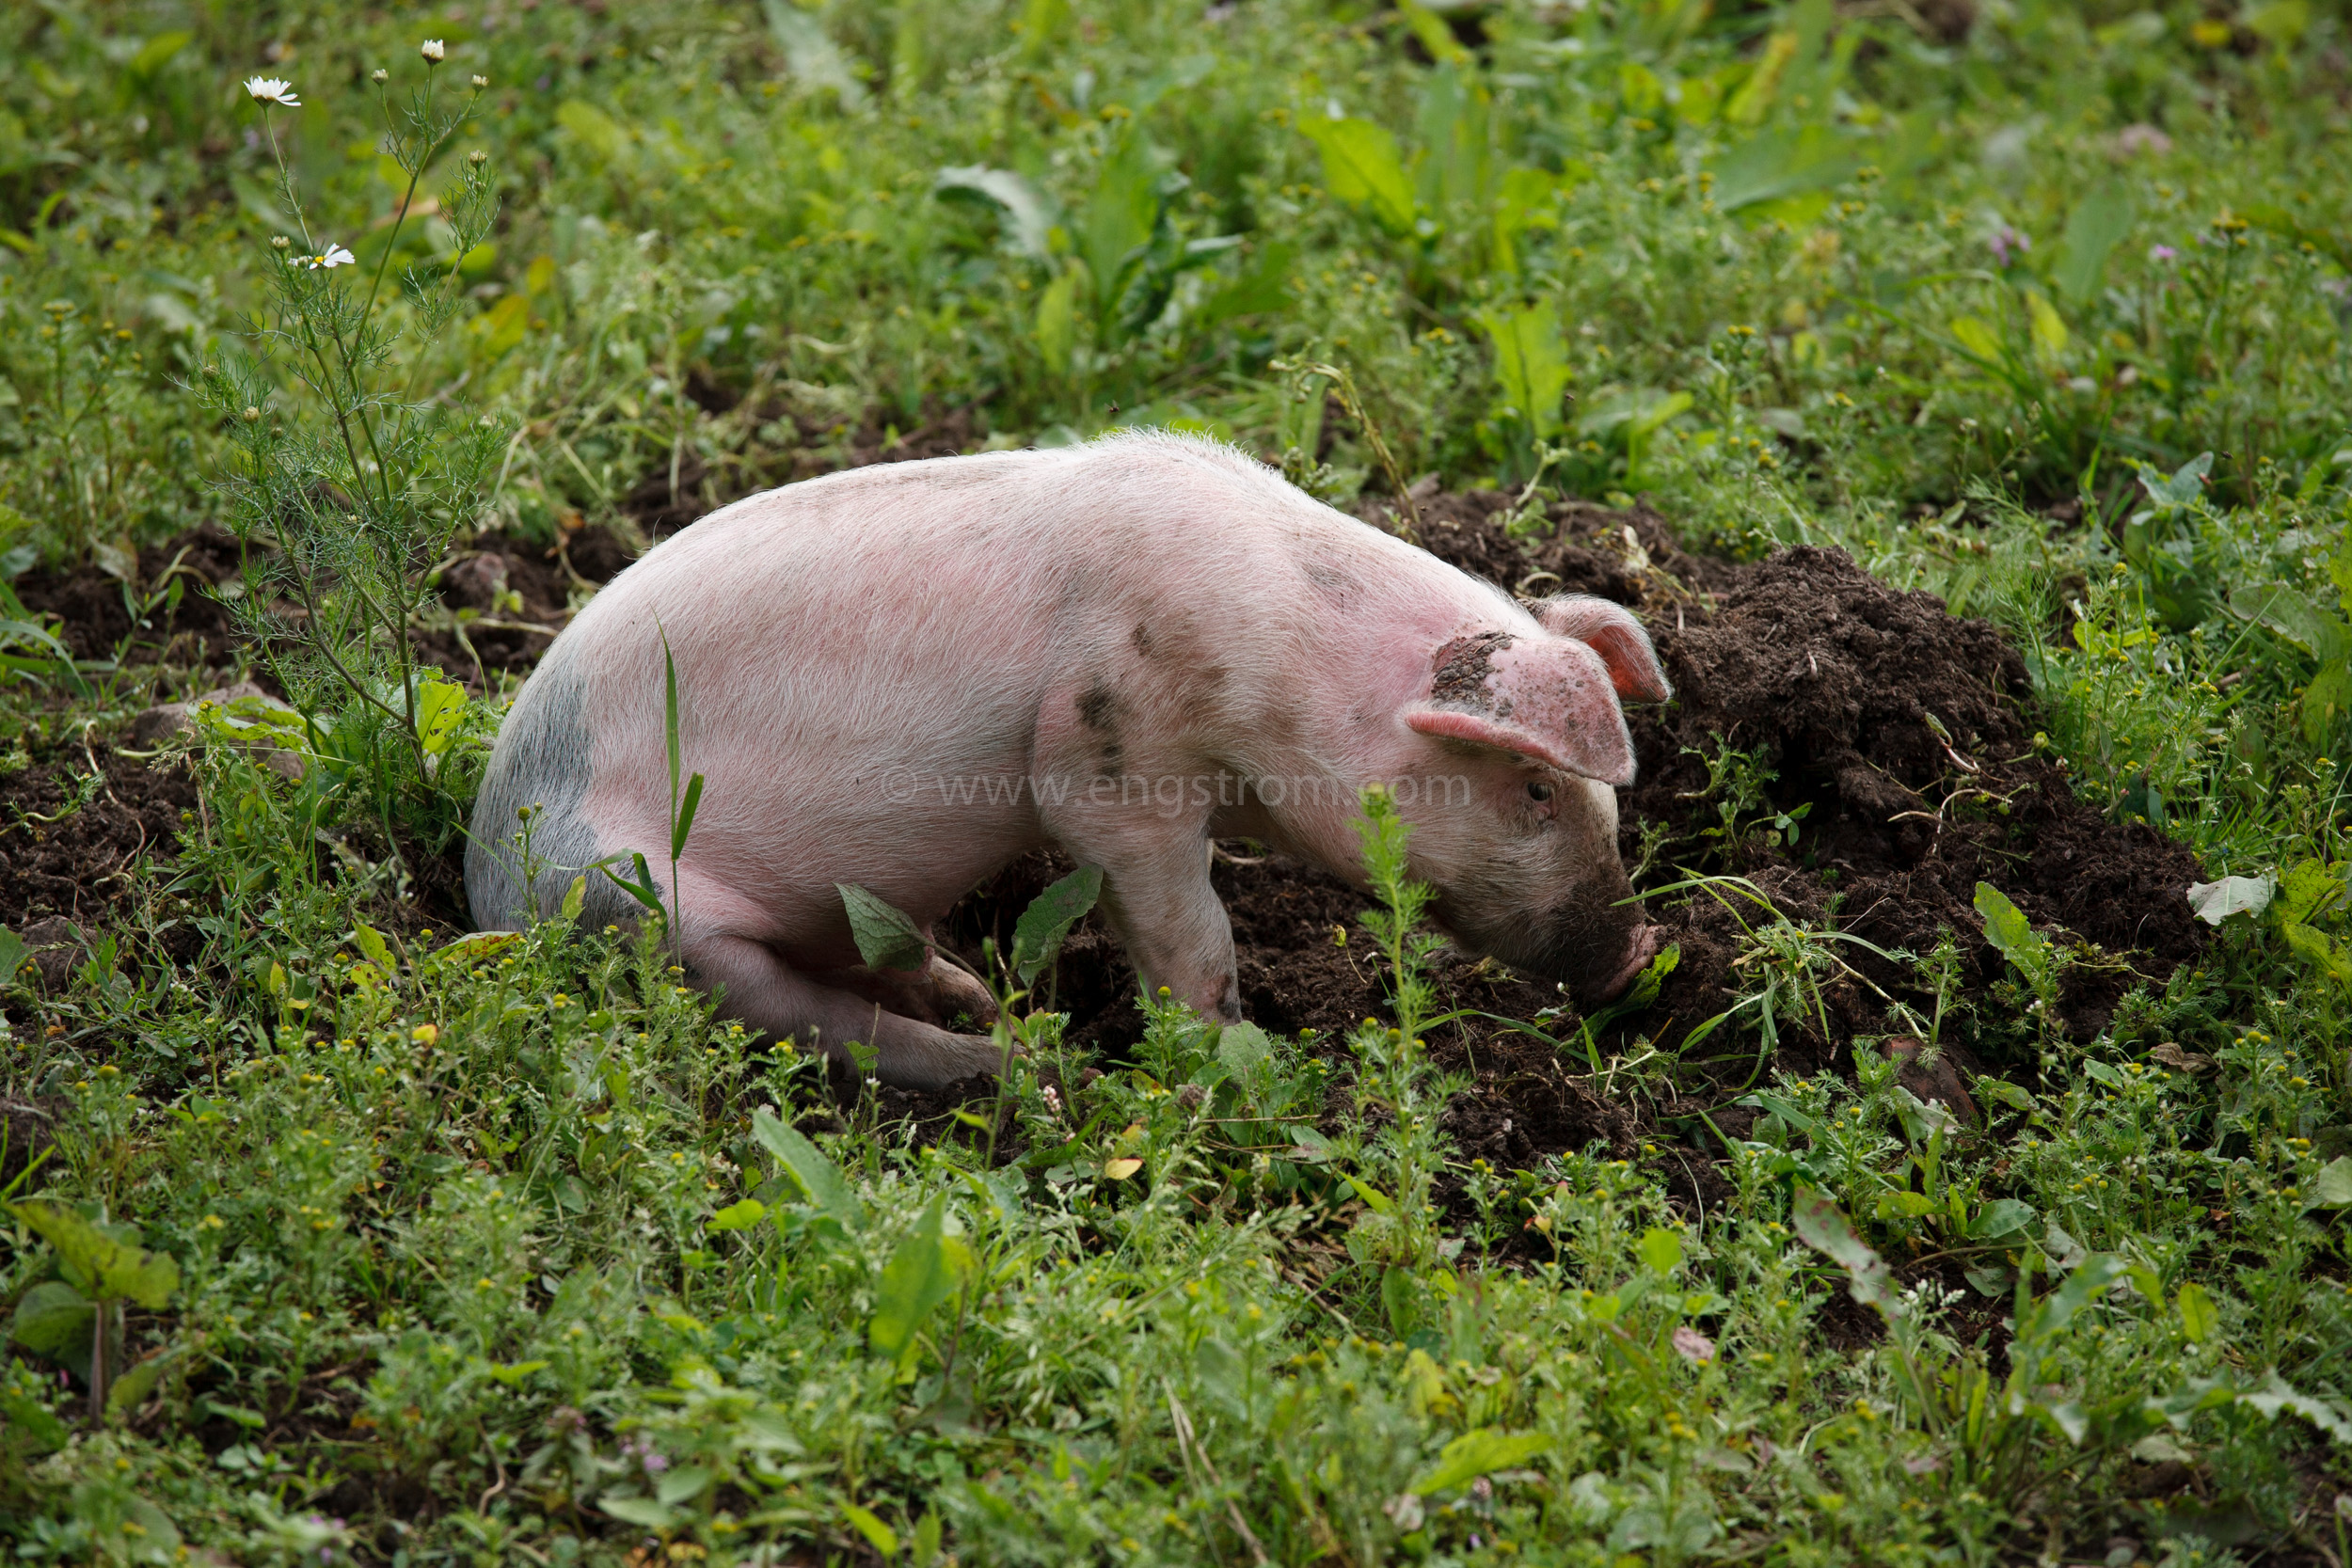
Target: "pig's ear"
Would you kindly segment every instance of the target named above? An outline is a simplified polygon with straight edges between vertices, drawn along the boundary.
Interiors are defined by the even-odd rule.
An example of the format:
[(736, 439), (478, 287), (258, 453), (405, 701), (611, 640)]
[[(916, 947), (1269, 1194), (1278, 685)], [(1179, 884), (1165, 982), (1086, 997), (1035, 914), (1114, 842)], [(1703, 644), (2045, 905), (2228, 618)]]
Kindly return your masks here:
[(1623, 697), (1661, 703), (1672, 696), (1672, 689), (1657, 657), (1647, 633), (1629, 612), (1613, 602), (1587, 596), (1564, 594), (1532, 607), (1541, 625), (1557, 635), (1577, 639), (1592, 647), (1606, 664), (1616, 691)]
[(1594, 647), (1567, 638), (1518, 639), (1493, 633), (1451, 641), (1437, 652), (1431, 696), (1406, 709), (1406, 723), (1419, 734), (1497, 748), (1612, 786), (1629, 784), (1635, 777), (1635, 759), (1629, 736), (1609, 670)]

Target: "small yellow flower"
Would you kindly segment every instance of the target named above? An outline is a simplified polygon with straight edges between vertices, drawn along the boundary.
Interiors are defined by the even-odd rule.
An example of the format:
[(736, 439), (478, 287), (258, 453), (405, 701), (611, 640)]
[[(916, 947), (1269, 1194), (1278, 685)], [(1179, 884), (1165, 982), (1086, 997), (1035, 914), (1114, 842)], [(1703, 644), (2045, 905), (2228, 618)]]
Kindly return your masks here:
[(411, 1038), (417, 1043), (428, 1046), (434, 1045), (437, 1040), (438, 1030), (437, 1025), (430, 1022), (418, 1025), (411, 1031)]

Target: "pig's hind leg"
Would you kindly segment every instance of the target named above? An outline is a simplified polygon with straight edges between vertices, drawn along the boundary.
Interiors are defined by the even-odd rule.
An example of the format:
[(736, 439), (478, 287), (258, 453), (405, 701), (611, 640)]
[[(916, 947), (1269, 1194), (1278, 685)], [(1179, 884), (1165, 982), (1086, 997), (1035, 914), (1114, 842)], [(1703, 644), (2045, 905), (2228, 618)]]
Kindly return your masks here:
[(846, 1043), (856, 1039), (876, 1048), (878, 1077), (893, 1086), (933, 1091), (977, 1073), (996, 1073), (1001, 1053), (989, 1038), (958, 1035), (888, 1010), (880, 1004), (798, 973), (763, 943), (742, 936), (688, 932), (681, 941), (681, 960), (691, 979), (701, 987), (722, 990), (721, 1011), (774, 1037), (821, 1047), (836, 1059), (847, 1061)]

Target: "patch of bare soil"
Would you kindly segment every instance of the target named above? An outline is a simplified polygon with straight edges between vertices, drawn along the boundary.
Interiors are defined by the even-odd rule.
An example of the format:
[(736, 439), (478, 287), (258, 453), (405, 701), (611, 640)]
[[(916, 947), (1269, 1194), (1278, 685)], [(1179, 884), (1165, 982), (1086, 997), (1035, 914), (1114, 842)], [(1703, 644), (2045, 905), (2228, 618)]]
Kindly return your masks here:
[(179, 843), (180, 813), (197, 806), (195, 782), (183, 764), (157, 766), (93, 743), (90, 752), (36, 766), (0, 783), (0, 924), (39, 947), (38, 931), (46, 927), (97, 929), (118, 913), (133, 893), (135, 869), (142, 863), (168, 858)]
[(448, 673), (480, 691), (494, 673), (516, 676), (527, 674), (568, 620), (575, 591), (588, 594), (623, 570), (634, 557), (626, 542), (607, 529), (593, 526), (564, 532), (551, 545), (542, 545), (499, 533), (485, 534), (439, 572), (438, 599), (451, 615), (450, 623), (419, 638), (425, 654)]
[[(78, 660), (122, 658), (127, 662), (168, 662), (199, 670), (230, 661), (231, 628), (227, 610), (211, 591), (219, 583), (237, 578), (241, 570), (239, 548), (232, 537), (210, 526), (139, 552), (137, 583), (129, 584), (90, 563), (62, 573), (41, 568), (20, 577), (11, 584), (20, 602), (33, 613), (60, 617), (59, 639)], [(166, 594), (176, 581), (179, 587), (178, 602), (147, 603), (153, 595)]]

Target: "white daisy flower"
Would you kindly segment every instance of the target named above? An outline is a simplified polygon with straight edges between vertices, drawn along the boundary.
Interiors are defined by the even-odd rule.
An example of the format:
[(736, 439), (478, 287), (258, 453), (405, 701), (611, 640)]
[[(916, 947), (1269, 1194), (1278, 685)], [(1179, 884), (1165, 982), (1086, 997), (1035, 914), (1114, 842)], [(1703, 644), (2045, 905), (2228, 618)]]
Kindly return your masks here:
[(300, 103), (290, 82), (275, 78), (258, 76), (245, 80), (244, 87), (255, 101), (290, 107), (300, 107)]
[(313, 269), (326, 268), (329, 269), (344, 264), (356, 263), (356, 258), (350, 250), (339, 245), (330, 244), (319, 256), (305, 259), (307, 265)]
[(421, 54), (427, 62), (438, 63), (445, 57), (445, 46), (443, 40), (437, 39), (428, 39), (421, 44)]

